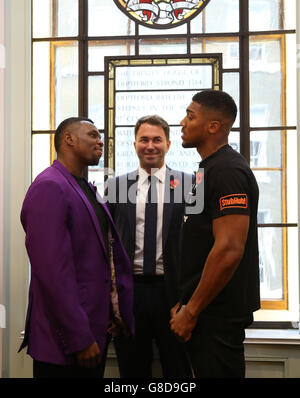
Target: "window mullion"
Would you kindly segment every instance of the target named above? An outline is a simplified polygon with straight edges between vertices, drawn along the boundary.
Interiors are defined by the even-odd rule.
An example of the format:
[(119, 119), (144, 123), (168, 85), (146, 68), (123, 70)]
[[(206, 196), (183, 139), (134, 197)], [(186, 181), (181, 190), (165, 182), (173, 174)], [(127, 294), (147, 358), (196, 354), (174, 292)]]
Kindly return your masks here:
[(79, 61), (78, 70), (79, 75), (78, 78), (78, 116), (88, 117), (88, 2), (85, 0), (79, 0), (79, 38), (78, 49), (79, 53), (78, 56)]
[(250, 163), (250, 100), (249, 77), (249, 0), (240, 0), (239, 5), (240, 3), (240, 131), (241, 129), (240, 138), (240, 151)]

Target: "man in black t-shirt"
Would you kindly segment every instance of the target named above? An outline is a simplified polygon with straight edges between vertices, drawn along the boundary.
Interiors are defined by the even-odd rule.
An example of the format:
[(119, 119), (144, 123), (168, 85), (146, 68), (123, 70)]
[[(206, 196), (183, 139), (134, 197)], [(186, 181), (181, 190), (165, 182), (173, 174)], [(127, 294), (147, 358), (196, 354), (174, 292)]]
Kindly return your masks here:
[[(228, 145), (228, 135), (236, 117), (237, 109), (234, 101), (227, 93), (220, 91), (206, 90), (196, 94), (187, 109), (187, 116), (181, 121), (183, 148), (196, 147), (202, 159), (200, 165), (198, 182), (204, 185), (204, 207), (202, 213), (186, 215), (182, 231), (182, 244), (180, 281), (181, 291), (180, 301), (172, 310), (171, 329), (180, 340), (187, 343), (194, 372), (196, 377), (245, 377), (244, 345), (245, 329), (253, 322), (253, 313), (260, 307), (259, 288), (259, 273), (257, 223), (258, 187), (254, 176), (246, 160)], [(203, 177), (200, 170), (204, 170)]]

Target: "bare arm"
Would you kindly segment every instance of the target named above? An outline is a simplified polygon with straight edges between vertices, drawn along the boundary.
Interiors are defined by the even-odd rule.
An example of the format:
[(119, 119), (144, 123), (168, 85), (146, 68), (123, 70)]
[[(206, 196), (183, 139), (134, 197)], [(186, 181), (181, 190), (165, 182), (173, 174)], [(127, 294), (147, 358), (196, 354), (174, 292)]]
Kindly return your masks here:
[(228, 283), (231, 279), (239, 264), (243, 256), (249, 228), (249, 215), (226, 215), (226, 216), (218, 218), (213, 221), (213, 233), (215, 242), (207, 258), (200, 281), (188, 303), (184, 306), (175, 315), (175, 311), (170, 311), (173, 317), (170, 322), (172, 331), (176, 334), (179, 339), (186, 342), (190, 339), (192, 331), (196, 324), (198, 316), (207, 306), (221, 291)]

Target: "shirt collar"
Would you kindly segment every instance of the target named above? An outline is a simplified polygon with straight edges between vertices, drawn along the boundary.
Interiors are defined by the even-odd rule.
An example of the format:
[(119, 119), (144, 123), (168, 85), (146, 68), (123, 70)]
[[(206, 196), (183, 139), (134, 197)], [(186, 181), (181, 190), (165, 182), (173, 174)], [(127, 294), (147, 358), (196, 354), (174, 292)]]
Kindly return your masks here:
[[(156, 170), (152, 175), (153, 175), (162, 183), (166, 182), (165, 181), (166, 169), (166, 165), (164, 164), (161, 168)], [(141, 184), (148, 183), (148, 178), (149, 174), (144, 169), (139, 166), (138, 173), (139, 177), (139, 181)]]

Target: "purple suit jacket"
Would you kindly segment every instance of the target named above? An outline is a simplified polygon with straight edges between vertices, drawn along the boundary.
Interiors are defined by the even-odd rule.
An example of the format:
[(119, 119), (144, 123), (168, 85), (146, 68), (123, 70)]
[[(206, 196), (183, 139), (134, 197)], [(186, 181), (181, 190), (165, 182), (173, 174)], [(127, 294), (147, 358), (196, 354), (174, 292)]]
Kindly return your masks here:
[[(19, 350), (28, 345), (28, 354), (37, 360), (57, 364), (68, 364), (73, 362), (75, 352), (85, 348), (96, 340), (102, 353), (106, 342), (110, 318), (110, 299), (111, 277), (110, 264), (97, 218), (91, 205), (74, 178), (59, 161), (55, 161), (52, 165), (40, 174), (31, 185), (26, 195), (21, 212), (21, 221), (26, 234), (26, 246), (31, 265), (31, 279), (24, 340)], [(114, 260), (121, 316), (132, 333), (134, 333), (133, 296), (131, 265), (106, 205), (102, 204), (111, 223), (114, 253)]]

